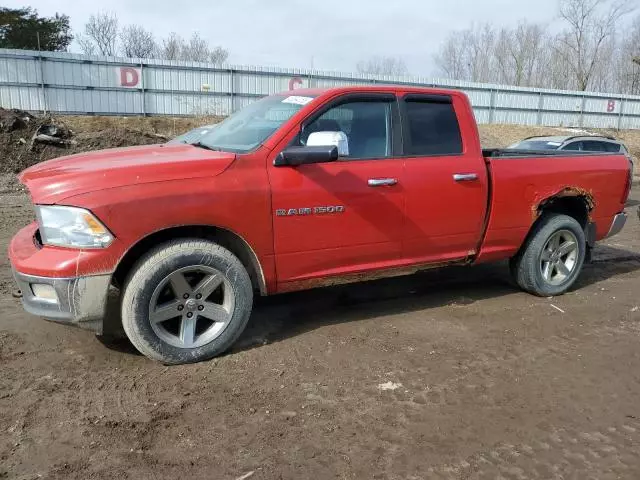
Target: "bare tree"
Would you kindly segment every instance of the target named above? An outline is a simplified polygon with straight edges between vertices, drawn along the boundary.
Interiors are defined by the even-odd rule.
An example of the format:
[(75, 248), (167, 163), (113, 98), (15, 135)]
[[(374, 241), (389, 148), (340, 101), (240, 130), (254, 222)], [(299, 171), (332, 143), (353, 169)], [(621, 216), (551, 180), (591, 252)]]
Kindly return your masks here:
[(448, 36), (438, 53), (434, 56), (434, 60), (439, 69), (439, 74), (443, 75), (445, 78), (458, 80), (466, 78), (465, 50), (466, 47), (460, 40), (458, 35), (453, 34)]
[(617, 55), (617, 79), (618, 81), (617, 88), (619, 92), (633, 94), (640, 94), (640, 15), (637, 15), (621, 42), (620, 49)]
[(560, 16), (568, 25), (567, 29), (558, 36), (556, 49), (570, 66), (574, 76), (576, 88), (583, 91), (589, 87), (598, 63), (603, 57), (603, 51), (606, 40), (613, 36), (617, 23), (626, 15), (632, 11), (628, 0), (560, 0)]
[(361, 73), (381, 75), (407, 75), (408, 71), (407, 67), (403, 59), (394, 57), (384, 56), (374, 56), (365, 61), (358, 62), (357, 67), (357, 71)]
[(440, 52), (435, 57), (435, 61), (444, 75), (453, 79), (481, 82), (497, 81), (497, 67), (495, 63), (496, 34), (492, 26), (488, 24), (474, 26), (465, 30), (452, 32), (445, 42)]
[(229, 51), (220, 46), (217, 46), (210, 49), (209, 54), (209, 62), (219, 65), (225, 63), (228, 59), (229, 55)]
[(536, 86), (541, 79), (537, 78), (540, 62), (542, 61), (545, 36), (544, 28), (539, 25), (522, 22), (514, 29), (501, 29), (496, 42), (494, 55), (500, 75), (498, 81), (517, 86)]
[(91, 15), (84, 28), (84, 34), (78, 37), (78, 44), (85, 54), (90, 54), (96, 53), (107, 56), (114, 56), (116, 53), (116, 47), (118, 35), (118, 20), (114, 13), (102, 13)]
[(120, 39), (123, 56), (131, 58), (150, 58), (157, 55), (158, 47), (152, 33), (146, 30), (142, 26), (136, 25), (129, 25), (124, 27), (120, 33)]
[(162, 46), (160, 49), (160, 55), (167, 60), (176, 60), (206, 62), (217, 64), (222, 64), (228, 59), (229, 53), (227, 50), (219, 46), (211, 47), (206, 40), (201, 37), (198, 33), (194, 33), (188, 42), (175, 33), (171, 33), (169, 37), (163, 40)]
[(163, 59), (168, 60), (178, 60), (181, 58), (181, 54), (183, 39), (173, 32), (167, 38), (162, 41), (162, 45), (160, 51), (160, 55)]
[(95, 55), (97, 51), (96, 45), (92, 39), (82, 34), (75, 34), (75, 40), (78, 44), (80, 49), (84, 54), (89, 55)]

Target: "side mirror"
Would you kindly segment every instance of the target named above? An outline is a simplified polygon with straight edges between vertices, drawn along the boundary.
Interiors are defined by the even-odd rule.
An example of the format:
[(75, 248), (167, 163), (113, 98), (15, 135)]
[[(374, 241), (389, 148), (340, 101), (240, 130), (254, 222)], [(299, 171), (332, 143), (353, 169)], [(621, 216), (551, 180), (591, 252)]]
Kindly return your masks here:
[(274, 160), (274, 166), (296, 166), (308, 164), (331, 162), (338, 159), (338, 148), (335, 146), (305, 146), (303, 147), (290, 147), (281, 152)]
[(337, 147), (339, 157), (349, 156), (349, 150), (348, 139), (345, 133), (340, 131), (320, 131), (311, 133), (308, 138), (306, 144), (308, 146), (333, 146)]

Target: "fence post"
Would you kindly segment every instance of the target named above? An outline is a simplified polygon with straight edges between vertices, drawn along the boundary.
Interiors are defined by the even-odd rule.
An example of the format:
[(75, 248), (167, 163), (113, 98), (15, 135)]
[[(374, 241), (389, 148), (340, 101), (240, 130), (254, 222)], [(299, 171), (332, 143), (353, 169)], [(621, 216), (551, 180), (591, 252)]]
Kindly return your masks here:
[(494, 120), (495, 107), (496, 97), (496, 90), (492, 88), (491, 87), (490, 101), (489, 122), (489, 124), (492, 124)]
[(582, 93), (581, 100), (580, 112), (579, 123), (579, 127), (584, 127), (584, 116), (586, 104), (586, 96)]
[(313, 80), (313, 75), (312, 70), (308, 71), (310, 72), (308, 76), (308, 84), (309, 88), (313, 88), (312, 82)]
[(541, 126), (542, 124), (542, 111), (544, 107), (544, 97), (542, 92), (539, 92), (538, 110), (537, 113), (536, 125)]
[(230, 104), (230, 110), (229, 114), (233, 114), (235, 111), (235, 78), (234, 69), (230, 67), (229, 71), (230, 77), (230, 95), (231, 99)]
[(622, 123), (624, 112), (623, 114), (624, 104), (624, 98), (620, 97), (620, 107), (618, 117), (618, 122), (617, 129), (619, 132), (622, 128)]
[(146, 111), (145, 90), (145, 86), (144, 65), (141, 61), (140, 65), (141, 97), (141, 105), (142, 115), (146, 117)]
[(44, 74), (43, 57), (40, 51), (38, 57), (39, 61), (41, 81), (42, 98), (43, 106), (43, 113), (46, 117), (48, 108), (47, 107), (47, 102), (45, 84)]

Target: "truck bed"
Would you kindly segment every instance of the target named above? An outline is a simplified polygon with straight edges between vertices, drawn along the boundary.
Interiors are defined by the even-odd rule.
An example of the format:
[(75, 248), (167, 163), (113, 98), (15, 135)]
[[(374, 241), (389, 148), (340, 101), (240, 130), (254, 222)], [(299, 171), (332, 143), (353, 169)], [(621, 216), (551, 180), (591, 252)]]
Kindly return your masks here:
[[(602, 240), (608, 233), (615, 215), (625, 209), (623, 193), (627, 191), (630, 170), (628, 157), (617, 153), (596, 153), (499, 149), (484, 149), (483, 153), (489, 173), (490, 189), (490, 199), (487, 225), (478, 261), (488, 261), (509, 257), (515, 254), (523, 243), (534, 222), (538, 219), (540, 206), (551, 199), (562, 197), (579, 197), (587, 203), (589, 210), (589, 221), (595, 224), (595, 240)], [(604, 165), (600, 157), (604, 156), (610, 157)]]

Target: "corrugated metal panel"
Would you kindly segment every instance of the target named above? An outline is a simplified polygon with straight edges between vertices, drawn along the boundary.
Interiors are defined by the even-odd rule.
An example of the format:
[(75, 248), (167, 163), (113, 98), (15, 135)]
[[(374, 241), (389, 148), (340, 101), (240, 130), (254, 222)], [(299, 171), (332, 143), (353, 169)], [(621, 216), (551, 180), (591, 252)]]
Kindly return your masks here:
[(610, 128), (614, 129), (618, 127), (619, 121), (620, 120), (618, 115), (595, 114), (585, 113), (583, 116), (582, 126), (590, 128)]
[(605, 98), (585, 98), (585, 107), (583, 111), (593, 113), (619, 113), (622, 103), (620, 99), (612, 98), (609, 99)]
[(538, 113), (534, 111), (530, 112), (510, 110), (498, 110), (494, 113), (492, 123), (514, 124), (531, 125), (537, 125)]
[(572, 112), (577, 112), (581, 111), (582, 105), (582, 97), (570, 95), (544, 95), (543, 106), (543, 110), (563, 111)]
[(579, 113), (572, 114), (568, 113), (555, 113), (543, 112), (541, 115), (541, 120), (540, 124), (548, 126), (555, 126), (576, 127), (581, 126), (580, 121), (581, 117)]
[(527, 109), (537, 110), (540, 100), (540, 94), (521, 93), (517, 93), (505, 91), (496, 92), (495, 97), (495, 107), (507, 107), (511, 108), (516, 105), (520, 108)]
[[(599, 93), (560, 91), (417, 77), (352, 74), (301, 69), (269, 68), (254, 66), (219, 66), (203, 63), (77, 55), (61, 52), (41, 52), (0, 49), (0, 101), (4, 107), (84, 113), (194, 115), (226, 115), (248, 104), (261, 96), (294, 88), (316, 87), (326, 88), (344, 85), (379, 84), (398, 84), (433, 86), (463, 90), (470, 97), (478, 122), (576, 126), (640, 128), (640, 97)], [(45, 83), (44, 97), (41, 86)]]
[(42, 91), (40, 87), (18, 86), (0, 86), (0, 104), (5, 108), (19, 108), (24, 110), (43, 111)]
[(624, 100), (623, 113), (626, 115), (640, 115), (640, 101)]

